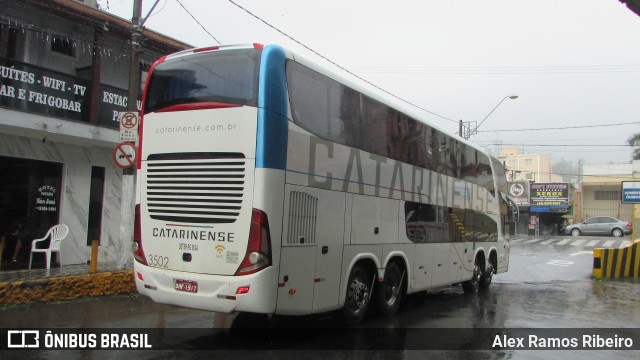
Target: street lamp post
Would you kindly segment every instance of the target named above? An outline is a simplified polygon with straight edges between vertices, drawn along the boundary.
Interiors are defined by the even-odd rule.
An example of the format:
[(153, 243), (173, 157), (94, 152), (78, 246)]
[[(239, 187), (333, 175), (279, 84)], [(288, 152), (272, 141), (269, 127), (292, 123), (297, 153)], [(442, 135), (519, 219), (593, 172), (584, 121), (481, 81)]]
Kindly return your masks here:
[(508, 95), (510, 96), (505, 96), (491, 111), (478, 125), (475, 129), (475, 133), (477, 133), (477, 130), (486, 120), (507, 98), (512, 99), (516, 99), (519, 97), (516, 95)]
[(507, 99), (517, 99), (519, 95), (507, 95), (489, 112), (479, 124), (475, 126), (471, 130), (471, 122), (465, 122), (467, 130), (468, 131), (464, 131), (463, 127), (464, 128), (462, 120), (460, 120), (460, 131), (459, 135), (465, 139), (469, 139), (471, 135), (477, 135), (478, 129), (496, 109)]

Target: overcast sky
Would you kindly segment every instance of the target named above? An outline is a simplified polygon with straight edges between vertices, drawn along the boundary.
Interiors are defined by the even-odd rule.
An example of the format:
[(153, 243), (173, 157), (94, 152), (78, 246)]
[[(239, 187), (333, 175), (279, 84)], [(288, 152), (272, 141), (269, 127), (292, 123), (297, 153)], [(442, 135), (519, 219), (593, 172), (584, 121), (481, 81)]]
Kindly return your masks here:
[[(471, 140), (497, 153), (499, 145), (524, 147), (525, 152), (547, 154), (557, 161), (563, 159), (577, 163), (579, 159), (588, 164), (630, 162), (632, 150), (623, 146), (629, 136), (640, 131), (640, 18), (617, 0), (356, 0), (232, 0), (161, 0), (144, 26), (197, 47), (217, 44), (276, 43), (315, 58), (311, 52), (247, 12), (242, 7), (287, 35), (365, 79), (406, 100), (440, 116), (425, 113), (428, 120), (438, 123), (452, 134), (458, 132), (458, 120), (480, 123), (506, 95), (519, 95), (515, 100), (507, 99), (485, 120)], [(98, 0), (104, 9), (127, 20), (131, 18), (133, 0)], [(148, 13), (155, 0), (143, 0), (143, 16)]]

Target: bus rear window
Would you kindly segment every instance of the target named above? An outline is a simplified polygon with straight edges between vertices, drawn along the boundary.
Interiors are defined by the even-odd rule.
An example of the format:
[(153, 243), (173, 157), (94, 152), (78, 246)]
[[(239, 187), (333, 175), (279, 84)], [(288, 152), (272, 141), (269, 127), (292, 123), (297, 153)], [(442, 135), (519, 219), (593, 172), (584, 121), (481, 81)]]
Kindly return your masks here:
[(197, 53), (168, 60), (159, 64), (154, 68), (150, 78), (145, 99), (144, 110), (146, 114), (171, 106), (208, 102), (218, 102), (238, 105), (257, 106), (258, 79), (261, 51), (254, 49), (245, 49)]

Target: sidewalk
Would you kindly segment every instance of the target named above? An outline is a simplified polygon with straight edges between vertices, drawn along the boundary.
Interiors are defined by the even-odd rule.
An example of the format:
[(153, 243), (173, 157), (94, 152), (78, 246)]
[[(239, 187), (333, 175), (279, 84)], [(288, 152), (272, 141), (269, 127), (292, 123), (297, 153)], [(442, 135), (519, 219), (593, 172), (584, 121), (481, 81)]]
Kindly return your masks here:
[(80, 264), (53, 268), (49, 270), (41, 269), (6, 271), (0, 271), (0, 305), (11, 304), (20, 304), (38, 302), (62, 301), (97, 296), (105, 296), (135, 292), (132, 269), (118, 269), (115, 264), (99, 264), (95, 274), (90, 274), (90, 265)]

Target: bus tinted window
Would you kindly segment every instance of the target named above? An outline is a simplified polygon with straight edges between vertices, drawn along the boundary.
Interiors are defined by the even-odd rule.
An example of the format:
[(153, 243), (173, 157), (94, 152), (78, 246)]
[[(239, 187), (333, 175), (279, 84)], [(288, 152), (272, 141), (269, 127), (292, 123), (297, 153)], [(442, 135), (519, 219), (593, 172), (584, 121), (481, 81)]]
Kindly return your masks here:
[(493, 193), (494, 187), (493, 176), (489, 158), (485, 154), (478, 153), (478, 162), (477, 166), (478, 172), (478, 185), (485, 187), (489, 191)]
[(441, 206), (412, 202), (406, 202), (404, 207), (405, 213), (406, 234), (408, 239), (415, 243), (441, 243), (450, 241), (448, 232), (449, 226), (445, 212), (445, 208)]
[(474, 183), (478, 183), (477, 174), (477, 151), (473, 147), (465, 145), (462, 150), (460, 175), (462, 180)]
[(292, 109), (294, 118), (308, 131), (321, 137), (335, 140), (332, 136), (332, 132), (329, 127), (332, 125), (328, 120), (330, 103), (329, 100), (336, 101), (336, 96), (330, 96), (330, 91), (331, 85), (323, 76), (318, 73), (310, 71), (295, 71), (295, 76), (289, 76), (289, 87), (292, 89), (291, 94)]
[(390, 107), (385, 104), (358, 92), (328, 77), (290, 60), (287, 64), (287, 75), (293, 120), (300, 126), (316, 136), (378, 155), (407, 163), (482, 186), (493, 192), (493, 179), (489, 158), (472, 147), (465, 145), (457, 139), (445, 134)]
[(287, 74), (290, 98), (294, 121), (303, 128), (317, 136), (346, 145), (360, 148), (360, 94), (325, 76), (302, 66), (294, 62), (289, 62), (287, 66)]
[(257, 95), (259, 68), (261, 52), (257, 50), (229, 50), (227, 51), (205, 52), (190, 56), (171, 59), (157, 65), (154, 69), (149, 82), (144, 108), (146, 114), (169, 106), (207, 102), (218, 102), (242, 105), (257, 106)]

